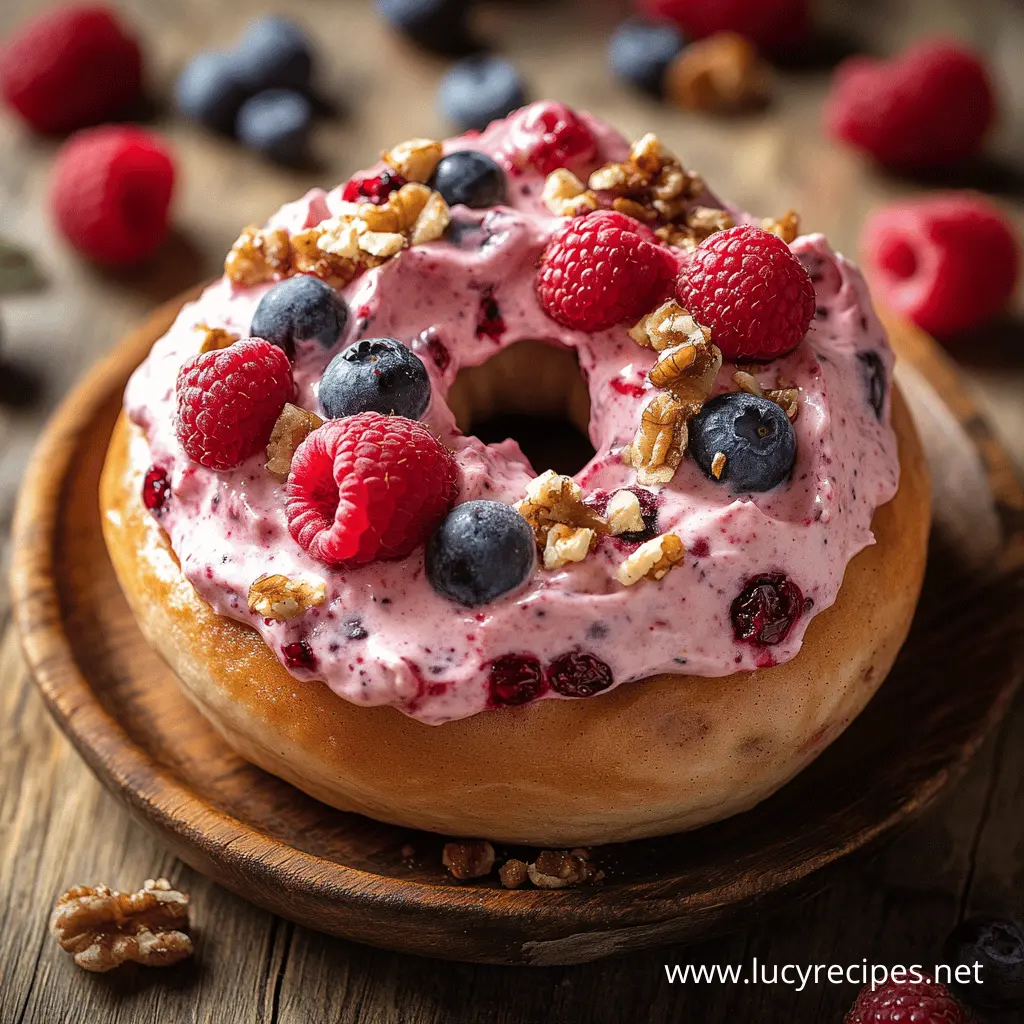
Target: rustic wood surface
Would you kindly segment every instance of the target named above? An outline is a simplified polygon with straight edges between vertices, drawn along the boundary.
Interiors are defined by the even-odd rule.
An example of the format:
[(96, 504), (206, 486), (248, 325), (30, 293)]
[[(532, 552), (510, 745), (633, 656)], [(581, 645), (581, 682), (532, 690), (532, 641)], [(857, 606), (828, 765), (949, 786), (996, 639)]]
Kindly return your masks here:
[[(1023, 912), (1024, 708), (1008, 718), (955, 792), (881, 857), (841, 874), (824, 894), (713, 943), (580, 967), (531, 970), (439, 964), (326, 938), (259, 911), (180, 865), (106, 794), (55, 729), (25, 675), (16, 640), (7, 629), (2, 644), (0, 839), (0, 1021), (401, 1021), (767, 1020), (838, 1021), (856, 986), (667, 985), (664, 963), (784, 963), (932, 962), (949, 927), (966, 912)], [(622, 4), (483, 4), (481, 27), (520, 62), (535, 93), (586, 105), (632, 134), (654, 128), (724, 193), (766, 214), (794, 205), (847, 252), (855, 252), (857, 224), (883, 198), (941, 184), (969, 184), (992, 191), (1024, 227), (1024, 85), (1018, 64), (1024, 41), (1024, 10), (1012, 0), (875, 0), (822, 2), (823, 42), (803, 65), (783, 72), (775, 105), (763, 116), (721, 122), (675, 113), (629, 95), (607, 79), (600, 54), (606, 28)], [(46, 291), (2, 303), (6, 332), (0, 381), (0, 514), (8, 519), (25, 459), (47, 414), (82, 371), (155, 304), (214, 271), (242, 222), (259, 219), (309, 184), (339, 180), (391, 140), (442, 129), (429, 103), (442, 62), (416, 54), (384, 33), (363, 3), (292, 0), (287, 9), (310, 27), (325, 53), (325, 93), (338, 101), (339, 117), (323, 122), (315, 142), (320, 166), (301, 173), (280, 171), (227, 144), (156, 113), (156, 125), (173, 139), (182, 168), (175, 237), (154, 264), (126, 277), (94, 272), (56, 242), (43, 211), (53, 141), (30, 138), (9, 119), (0, 119), (0, 233), (30, 241), (50, 282)], [(946, 181), (895, 181), (824, 142), (816, 125), (829, 57), (857, 44), (882, 53), (935, 29), (951, 31), (976, 44), (995, 61), (1007, 110), (991, 158)], [(125, 888), (165, 872), (193, 894), (201, 952), (195, 962), (166, 974), (136, 971), (105, 978), (85, 977), (46, 935), (45, 918), (54, 898), (71, 882), (99, 879)], [(134, 0), (124, 5), (147, 41), (154, 93), (162, 106), (176, 70), (197, 45), (225, 45), (262, 3)], [(1024, 468), (1020, 298), (1015, 313), (958, 346), (965, 380)], [(0, 8), (0, 33), (40, 5), (37, 0), (7, 0)]]

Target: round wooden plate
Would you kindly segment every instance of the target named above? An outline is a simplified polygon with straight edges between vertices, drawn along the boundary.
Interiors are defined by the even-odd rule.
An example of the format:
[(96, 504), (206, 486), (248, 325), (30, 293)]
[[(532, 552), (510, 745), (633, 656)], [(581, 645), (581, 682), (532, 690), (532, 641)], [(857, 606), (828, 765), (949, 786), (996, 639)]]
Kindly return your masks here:
[(471, 961), (538, 964), (575, 963), (631, 949), (706, 937), (820, 879), (827, 866), (881, 838), (927, 805), (963, 768), (1008, 703), (1022, 675), (1011, 642), (1022, 603), (1014, 571), (990, 574), (984, 566), (1021, 564), (1024, 545), (1024, 498), (1006, 457), (968, 399), (950, 365), (929, 339), (898, 324), (892, 332), (903, 362), (899, 377), (925, 437), (935, 482), (936, 519), (928, 577), (914, 629), (889, 679), (863, 714), (814, 764), (775, 796), (746, 814), (689, 834), (594, 849), (593, 860), (607, 876), (600, 886), (556, 891), (504, 890), (492, 879), (466, 886), (450, 882), (441, 864), (442, 839), (334, 811), (239, 759), (184, 697), (167, 667), (143, 640), (117, 585), (101, 536), (97, 497), (98, 477), (127, 376), (171, 322), (181, 301), (165, 306), (128, 339), (67, 399), (44, 435), (25, 482), (16, 518), (12, 591), (26, 655), (50, 710), (96, 775), (183, 860), (250, 901), (319, 930), (398, 950)]

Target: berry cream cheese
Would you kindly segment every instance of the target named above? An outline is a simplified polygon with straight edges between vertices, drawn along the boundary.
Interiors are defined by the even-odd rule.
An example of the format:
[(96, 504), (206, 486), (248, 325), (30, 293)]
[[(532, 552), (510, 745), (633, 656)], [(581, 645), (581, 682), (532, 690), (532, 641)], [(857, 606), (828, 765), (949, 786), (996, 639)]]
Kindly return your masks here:
[[(601, 165), (630, 166), (627, 142), (589, 116), (548, 103), (525, 108), (482, 132), (444, 142), (445, 154), (468, 150), (488, 154), (502, 169), (503, 183), (484, 173), (461, 185), (471, 201), (504, 190), (504, 202), (475, 209), (453, 204), (444, 235), (422, 243), (410, 238), (336, 290), (350, 311), (337, 342), (300, 341), (293, 356), (294, 404), (327, 419), (318, 391), (328, 363), (359, 339), (396, 339), (418, 356), (426, 370), (430, 399), (419, 420), (455, 457), (458, 505), (479, 499), (515, 506), (544, 466), (531, 467), (513, 439), (489, 446), (459, 431), (445, 398), (460, 368), (479, 365), (519, 341), (542, 341), (574, 350), (591, 397), (590, 437), (597, 454), (574, 478), (589, 509), (606, 512), (620, 489), (637, 494), (644, 527), (614, 534), (601, 529), (568, 560), (546, 570), (543, 550), (519, 587), (472, 607), (445, 596), (430, 582), (422, 542), (404, 557), (345, 568), (316, 559), (292, 537), (286, 512), (288, 485), (267, 471), (263, 449), (229, 470), (209, 469), (188, 457), (176, 430), (178, 372), (213, 328), (247, 339), (258, 303), (289, 270), (282, 262), (254, 284), (223, 277), (186, 308), (130, 380), (125, 399), (129, 418), (140, 427), (130, 451), (133, 467), (146, 476), (146, 496), (190, 582), (217, 613), (253, 626), (298, 679), (364, 705), (389, 704), (431, 725), (531, 699), (587, 696), (661, 672), (717, 676), (783, 662), (796, 655), (810, 618), (834, 602), (850, 559), (872, 541), (871, 515), (895, 495), (899, 473), (895, 436), (889, 425), (892, 355), (859, 273), (818, 235), (798, 237), (788, 247), (814, 283), (814, 317), (793, 351), (756, 365), (725, 361), (705, 384), (701, 422), (710, 421), (716, 395), (735, 394), (724, 403), (764, 402), (746, 392), (771, 389), (792, 419), (792, 469), (770, 490), (742, 490), (728, 481), (744, 460), (716, 450), (702, 469), (694, 443), (663, 482), (638, 483), (646, 464), (630, 459), (644, 408), (662, 393), (647, 376), (663, 354), (634, 340), (634, 321), (672, 297), (673, 281), (631, 320), (593, 331), (563, 325), (538, 296), (538, 266), (553, 238), (569, 221), (551, 210), (582, 214), (613, 203), (616, 171), (586, 180)], [(726, 226), (761, 223), (714, 198), (692, 174), (686, 198), (648, 215), (662, 242), (640, 223), (612, 217), (632, 251), (686, 275), (694, 243)], [(267, 226), (291, 237), (354, 215), (340, 188), (314, 191), (279, 211)], [(267, 574), (287, 577), (323, 598), (289, 619), (271, 618), (250, 610), (250, 587)], [(622, 566), (643, 543), (658, 537), (674, 537), (673, 564), (625, 586)], [(391, 172), (360, 177), (360, 195), (384, 201), (407, 177)], [(684, 418), (701, 410), (683, 402)]]

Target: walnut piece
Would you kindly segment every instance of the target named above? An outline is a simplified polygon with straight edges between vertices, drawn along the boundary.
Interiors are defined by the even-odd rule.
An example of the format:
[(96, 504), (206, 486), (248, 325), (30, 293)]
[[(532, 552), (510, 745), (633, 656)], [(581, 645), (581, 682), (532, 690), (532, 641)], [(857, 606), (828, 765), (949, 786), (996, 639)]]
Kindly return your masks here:
[(791, 209), (780, 218), (763, 218), (761, 225), (764, 230), (776, 235), (789, 245), (799, 236), (800, 226), (800, 216), (795, 210)]
[(511, 858), (503, 864), (498, 873), (502, 884), (505, 888), (514, 889), (523, 885), (528, 876), (528, 864), (520, 859)]
[(65, 950), (74, 954), (75, 963), (84, 969), (95, 972), (106, 972), (129, 960), (147, 966), (169, 966), (190, 956), (194, 950), (191, 940), (184, 931), (188, 926), (189, 895), (173, 890), (166, 879), (146, 880), (141, 891), (132, 894), (122, 893), (102, 885), (93, 887), (74, 886), (57, 900), (50, 922), (51, 930)]
[(702, 335), (698, 342), (687, 341), (661, 352), (657, 362), (648, 375), (649, 380), (657, 387), (668, 391), (683, 404), (700, 407), (710, 394), (722, 364), (722, 352)]
[(563, 851), (544, 850), (537, 857), (536, 861), (527, 865), (527, 873), (530, 880), (537, 888), (548, 889), (560, 889), (587, 881), (593, 877), (594, 872), (583, 850)]
[(291, 462), (295, 451), (312, 431), (322, 426), (323, 420), (317, 414), (286, 402), (273, 428), (266, 450), (267, 459), (266, 468), (270, 474), (280, 481), (286, 480), (290, 471)]
[(642, 544), (619, 565), (616, 574), (618, 581), (625, 586), (631, 586), (645, 578), (654, 581), (662, 579), (685, 555), (685, 547), (677, 535), (669, 533), (654, 538)]
[(737, 371), (733, 376), (734, 381), (741, 391), (760, 397), (764, 397), (780, 406), (786, 414), (790, 422), (794, 422), (798, 417), (800, 406), (800, 389), (795, 387), (768, 389), (762, 389), (755, 377), (747, 371)]
[(527, 484), (526, 497), (514, 505), (532, 527), (540, 550), (545, 551), (549, 533), (556, 524), (590, 529), (596, 537), (607, 533), (607, 521), (592, 508), (584, 503), (581, 489), (571, 477), (559, 475), (552, 470), (548, 470)]
[(650, 347), (660, 352), (687, 342), (695, 344), (712, 338), (710, 329), (699, 325), (688, 311), (674, 300), (669, 300), (639, 320), (629, 332), (631, 338), (643, 347)]
[(409, 244), (416, 245), (423, 244), (441, 238), (450, 222), (450, 210), (443, 196), (437, 192), (432, 192), (408, 232)]
[(198, 349), (199, 354), (226, 348), (238, 340), (240, 336), (220, 327), (211, 327), (203, 322), (195, 325), (195, 330), (202, 332), (203, 336)]
[(251, 585), (248, 594), (248, 606), (251, 611), (264, 618), (280, 621), (288, 621), (297, 617), (310, 608), (323, 604), (326, 597), (325, 581), (319, 580), (313, 583), (278, 574), (260, 576)]
[(247, 286), (286, 276), (291, 269), (292, 254), (288, 232), (284, 228), (262, 229), (251, 225), (246, 227), (233, 245), (225, 261), (224, 270), (227, 277), (236, 283)]
[(555, 522), (548, 531), (543, 552), (543, 567), (548, 570), (556, 570), (571, 562), (578, 562), (584, 560), (596, 538), (595, 530), (589, 528), (571, 526)]
[(546, 178), (542, 194), (542, 200), (546, 208), (552, 213), (558, 216), (574, 217), (596, 209), (598, 205), (597, 198), (593, 191), (589, 190), (580, 179), (567, 168), (559, 168), (549, 174)]
[(493, 868), (495, 859), (495, 851), (490, 842), (479, 840), (462, 840), (445, 843), (442, 854), (442, 862), (452, 876), (459, 880), (468, 880), (483, 877), (489, 874)]
[(292, 236), (291, 241), (293, 265), (294, 272), (314, 275), (336, 288), (343, 287), (355, 277), (360, 268), (357, 258), (359, 254), (357, 242), (352, 241), (353, 235), (346, 226), (338, 221), (329, 221), (314, 228), (307, 229)]
[(426, 182), (433, 174), (443, 154), (443, 144), (433, 140), (417, 138), (400, 143), (381, 155), (383, 160), (409, 182)]
[(712, 475), (716, 480), (720, 479), (725, 469), (727, 462), (727, 457), (723, 452), (719, 451), (714, 454), (710, 468)]
[(665, 91), (669, 99), (682, 108), (719, 113), (743, 109), (765, 102), (771, 82), (766, 64), (759, 58), (753, 45), (741, 35), (731, 32), (720, 32), (686, 46), (669, 66), (665, 76)]
[(631, 491), (623, 489), (616, 492), (610, 499), (606, 508), (606, 515), (609, 525), (609, 532), (613, 535), (617, 536), (624, 533), (643, 531), (645, 526), (639, 501), (636, 495)]
[(670, 394), (662, 392), (650, 399), (641, 411), (641, 421), (632, 442), (622, 450), (622, 459), (636, 470), (637, 481), (645, 486), (670, 482), (685, 453), (688, 441), (687, 418), (694, 412)]

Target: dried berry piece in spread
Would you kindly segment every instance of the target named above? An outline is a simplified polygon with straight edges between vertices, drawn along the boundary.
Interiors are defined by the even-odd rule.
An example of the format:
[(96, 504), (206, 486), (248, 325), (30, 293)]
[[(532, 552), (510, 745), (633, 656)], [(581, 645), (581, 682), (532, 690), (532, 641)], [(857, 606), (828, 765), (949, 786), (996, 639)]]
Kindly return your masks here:
[(541, 695), (547, 688), (540, 661), (531, 654), (506, 654), (494, 659), (488, 667), (488, 680), (491, 706), (500, 707), (520, 705), (530, 701)]
[(804, 599), (799, 587), (783, 573), (763, 573), (748, 580), (731, 605), (731, 616), (735, 639), (757, 646), (768, 646), (777, 644), (785, 640), (794, 624), (803, 611)]
[(377, 172), (356, 174), (347, 183), (342, 194), (343, 200), (351, 203), (368, 202), (378, 205), (386, 201), (391, 194), (407, 183), (407, 179), (390, 167), (386, 166)]
[(170, 484), (165, 470), (156, 466), (151, 466), (144, 477), (142, 491), (142, 498), (144, 506), (154, 514), (158, 514), (163, 509), (171, 494)]
[(613, 679), (611, 671), (607, 664), (588, 652), (570, 651), (554, 659), (549, 665), (547, 671), (547, 678), (551, 688), (564, 696), (580, 698), (589, 697), (601, 692), (612, 685)]
[(285, 665), (291, 669), (303, 669), (311, 671), (315, 670), (319, 664), (306, 639), (282, 645), (281, 651)]

